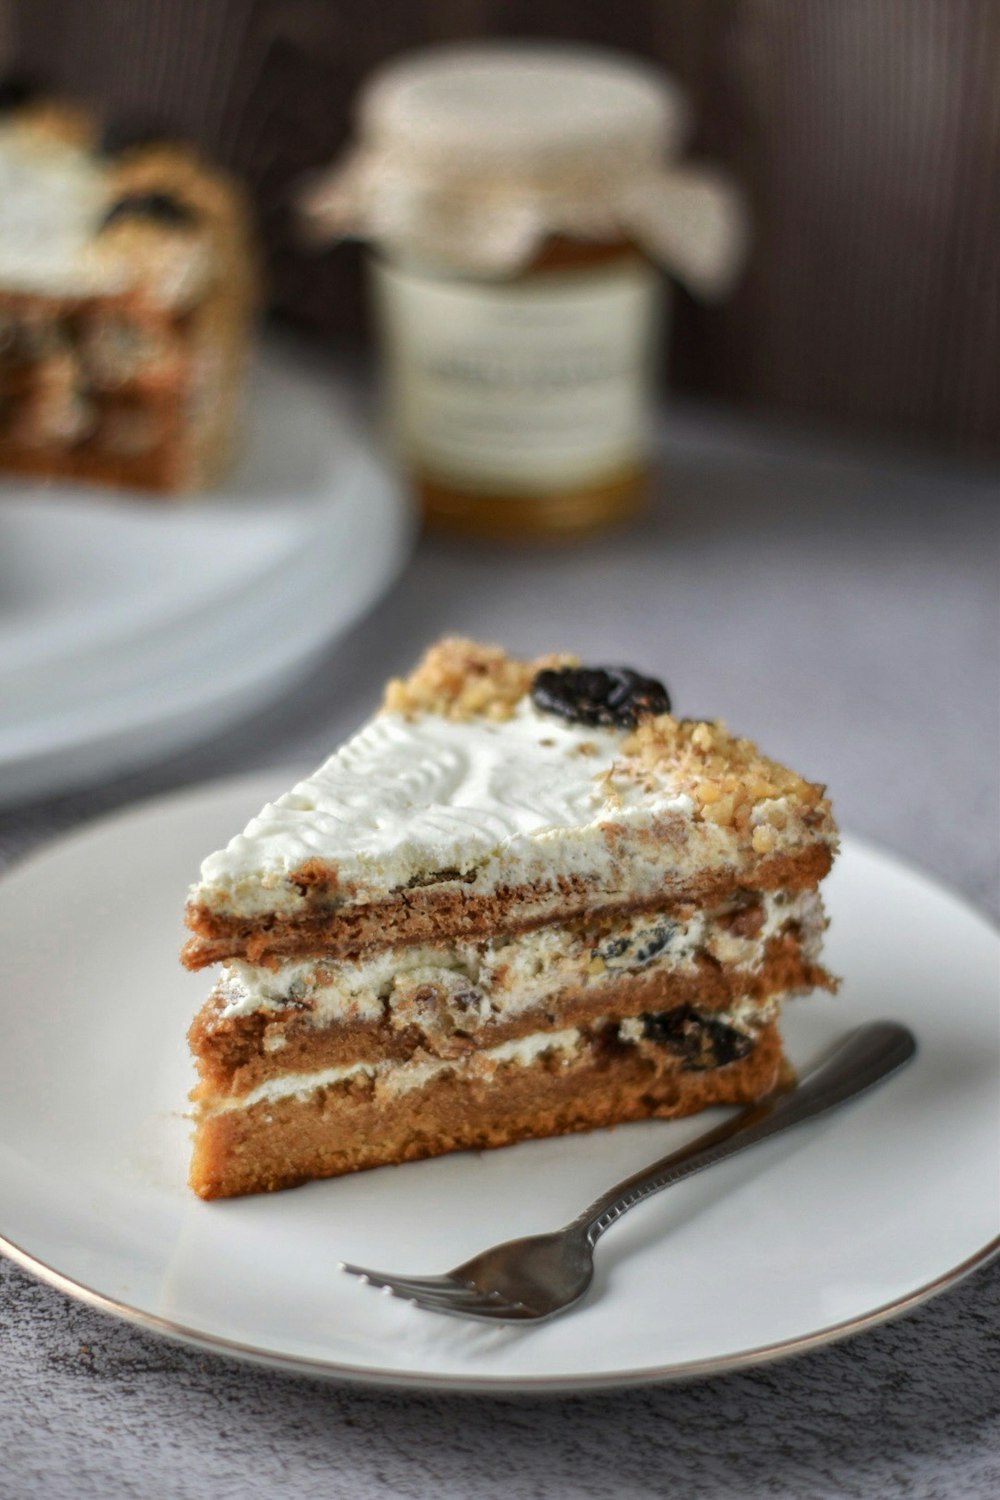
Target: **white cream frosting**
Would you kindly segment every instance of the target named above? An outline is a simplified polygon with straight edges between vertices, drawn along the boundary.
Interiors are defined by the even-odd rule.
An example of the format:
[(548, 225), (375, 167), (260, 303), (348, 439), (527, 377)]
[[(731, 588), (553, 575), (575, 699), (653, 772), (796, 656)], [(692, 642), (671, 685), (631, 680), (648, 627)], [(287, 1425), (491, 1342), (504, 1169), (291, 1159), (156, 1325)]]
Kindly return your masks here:
[[(537, 710), (526, 697), (507, 721), (480, 717), (455, 722), (428, 711), (410, 716), (381, 712), (311, 776), (264, 809), (226, 847), (205, 860), (191, 899), (214, 910), (249, 917), (272, 911), (292, 913), (305, 907), (307, 899), (288, 877), (313, 858), (335, 868), (340, 889), (333, 899), (361, 903), (385, 897), (387, 891), (454, 870), (467, 891), (481, 893), (499, 884), (541, 882), (548, 890), (562, 877), (577, 877), (608, 899), (662, 891), (664, 883), (737, 863), (743, 857), (733, 830), (692, 818), (693, 802), (678, 774), (664, 768), (642, 784), (620, 777), (610, 790), (606, 777), (621, 754), (623, 732), (571, 724)], [(804, 832), (790, 817), (780, 839), (786, 848), (803, 839)], [(642, 840), (642, 832), (655, 824), (657, 839)]]
[(661, 972), (694, 973), (699, 953), (751, 973), (762, 965), (767, 941), (791, 921), (799, 925), (806, 957), (817, 957), (825, 919), (816, 891), (762, 894), (763, 923), (753, 937), (741, 937), (711, 911), (697, 911), (685, 920), (646, 913), (604, 925), (597, 943), (576, 925), (553, 925), (507, 938), (475, 943), (456, 941), (389, 948), (359, 960), (294, 961), (272, 970), (237, 959), (224, 964), (216, 991), (220, 1021), (267, 1010), (281, 1013), (292, 1003), (309, 1007), (300, 1013), (311, 1024), (388, 1020), (399, 1027), (424, 1020), (419, 1003), (419, 990), (430, 986), (446, 1012), (454, 1003), (456, 1025), (469, 1032), (488, 1022), (512, 1017), (546, 1000), (556, 1004), (564, 988), (584, 989), (606, 983), (609, 977)]
[(213, 274), (214, 257), (209, 243), (191, 236), (162, 237), (152, 263), (147, 248), (140, 267), (128, 247), (117, 246), (99, 231), (112, 194), (112, 181), (107, 167), (98, 155), (72, 144), (37, 134), (14, 119), (0, 124), (0, 283), (5, 289), (54, 296), (112, 296), (130, 290), (141, 271), (146, 295), (164, 308), (184, 310), (202, 296)]
[(121, 273), (90, 258), (88, 252), (108, 196), (106, 173), (91, 154), (74, 146), (39, 138), (13, 122), (0, 125), (0, 284), (7, 288), (58, 295), (117, 291)]

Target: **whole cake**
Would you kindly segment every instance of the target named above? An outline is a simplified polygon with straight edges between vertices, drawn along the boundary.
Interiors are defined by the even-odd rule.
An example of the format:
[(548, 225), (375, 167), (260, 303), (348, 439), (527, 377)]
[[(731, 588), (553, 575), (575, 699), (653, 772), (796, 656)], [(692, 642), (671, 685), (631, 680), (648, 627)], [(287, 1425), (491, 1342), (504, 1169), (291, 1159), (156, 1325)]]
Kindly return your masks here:
[(255, 263), (245, 205), (239, 189), (183, 144), (165, 140), (99, 141), (97, 121), (85, 111), (11, 82), (0, 86), (0, 469), (55, 478), (75, 478), (161, 491), (192, 490), (215, 478), (229, 455), (257, 293)]
[(199, 1073), (191, 1186), (205, 1198), (274, 1189), (362, 1168), (756, 1099), (789, 1081), (777, 1020), (787, 997), (833, 983), (818, 961), (825, 920), (816, 886), (830, 867), (837, 834), (823, 788), (766, 758), (718, 724), (674, 718), (662, 683), (625, 668), (584, 668), (569, 656), (517, 661), (495, 647), (449, 638), (431, 648), (408, 679), (390, 682), (381, 711), (309, 778), (267, 807), (226, 848), (206, 859), (188, 904), (187, 966), (222, 965), (216, 986), (188, 1033)]

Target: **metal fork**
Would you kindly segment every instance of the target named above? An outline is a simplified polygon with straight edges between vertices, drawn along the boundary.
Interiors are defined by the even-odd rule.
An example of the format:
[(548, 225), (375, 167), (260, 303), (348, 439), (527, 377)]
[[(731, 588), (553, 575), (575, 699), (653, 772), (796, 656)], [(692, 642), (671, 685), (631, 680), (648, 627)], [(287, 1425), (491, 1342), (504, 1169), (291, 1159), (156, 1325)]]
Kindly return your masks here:
[(916, 1053), (916, 1040), (906, 1026), (877, 1020), (847, 1035), (832, 1055), (792, 1090), (767, 1097), (607, 1191), (569, 1224), (555, 1232), (512, 1240), (496, 1245), (440, 1276), (410, 1276), (385, 1273), (342, 1262), (339, 1268), (378, 1288), (430, 1311), (493, 1322), (525, 1323), (546, 1320), (579, 1302), (590, 1285), (594, 1269), (593, 1250), (600, 1236), (632, 1207), (666, 1187), (856, 1096), (904, 1066)]

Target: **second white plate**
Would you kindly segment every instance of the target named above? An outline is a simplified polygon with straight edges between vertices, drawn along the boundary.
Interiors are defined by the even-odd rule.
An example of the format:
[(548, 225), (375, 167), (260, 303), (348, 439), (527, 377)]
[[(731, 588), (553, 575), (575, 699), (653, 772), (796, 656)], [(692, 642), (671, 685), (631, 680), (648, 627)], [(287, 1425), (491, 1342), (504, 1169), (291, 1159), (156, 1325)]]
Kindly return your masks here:
[(286, 360), (269, 357), (257, 371), (248, 448), (226, 488), (188, 503), (75, 495), (67, 488), (11, 500), (17, 486), (4, 486), (0, 525), (0, 804), (78, 785), (142, 764), (217, 730), (269, 699), (377, 600), (398, 573), (408, 553), (414, 529), (410, 511), (397, 486), (334, 407), (333, 392)]
[(0, 1241), (15, 1259), (68, 1293), (195, 1344), (298, 1370), (390, 1384), (513, 1392), (589, 1389), (724, 1370), (815, 1346), (906, 1309), (988, 1258), (1000, 1231), (998, 942), (987, 924), (934, 882), (849, 839), (828, 885), (830, 966), (845, 977), (842, 993), (793, 1003), (784, 1027), (792, 1060), (802, 1067), (850, 1027), (877, 1015), (906, 1021), (921, 1042), (916, 1063), (871, 1095), (651, 1200), (601, 1242), (595, 1287), (578, 1310), (537, 1329), (494, 1329), (427, 1314), (377, 1294), (335, 1270), (339, 1259), (409, 1271), (439, 1271), (498, 1239), (557, 1226), (616, 1180), (701, 1132), (715, 1117), (652, 1123), (375, 1171), (274, 1195), (205, 1205), (187, 1191), (185, 1097), (192, 1080), (183, 1034), (208, 985), (177, 966), (183, 897), (200, 859), (294, 778), (289, 772), (201, 788), (93, 825), (42, 852), (0, 883), (0, 943), (9, 976), (0, 996)]

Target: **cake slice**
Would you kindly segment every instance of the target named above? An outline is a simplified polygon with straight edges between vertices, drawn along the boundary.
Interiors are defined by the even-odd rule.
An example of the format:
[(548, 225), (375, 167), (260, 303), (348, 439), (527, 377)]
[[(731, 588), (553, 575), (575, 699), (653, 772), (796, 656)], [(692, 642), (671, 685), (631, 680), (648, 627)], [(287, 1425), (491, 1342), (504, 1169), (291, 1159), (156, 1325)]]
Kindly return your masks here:
[(832, 982), (818, 961), (825, 920), (816, 885), (829, 868), (837, 836), (823, 788), (780, 766), (717, 724), (675, 719), (663, 684), (626, 669), (582, 669), (571, 657), (516, 661), (498, 648), (448, 639), (433, 647), (407, 680), (390, 682), (381, 712), (312, 776), (263, 811), (227, 847), (206, 860), (188, 903), (187, 965), (222, 964), (214, 989), (189, 1032), (199, 1074), (191, 1184), (204, 1198), (257, 1191), (390, 1162), (754, 1099), (780, 1085), (787, 1075), (776, 1021), (785, 998)]
[(256, 263), (247, 207), (239, 188), (183, 142), (99, 140), (98, 122), (88, 111), (9, 81), (0, 90), (0, 470), (51, 478), (79, 479), (158, 491), (187, 491), (216, 479), (230, 455), (258, 293)]

